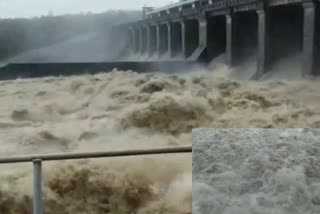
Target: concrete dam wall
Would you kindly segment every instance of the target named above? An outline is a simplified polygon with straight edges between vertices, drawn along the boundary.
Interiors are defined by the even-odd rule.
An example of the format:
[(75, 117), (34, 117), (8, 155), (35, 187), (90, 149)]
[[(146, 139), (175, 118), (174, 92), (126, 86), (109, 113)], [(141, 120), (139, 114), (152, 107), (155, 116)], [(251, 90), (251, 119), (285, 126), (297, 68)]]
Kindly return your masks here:
[(258, 79), (267, 72), (276, 69), (280, 60), (293, 57), (299, 61), (297, 68), (304, 76), (320, 74), (320, 1), (316, 0), (187, 0), (161, 8), (151, 10), (145, 13), (144, 18), (139, 21), (122, 25), (117, 28), (118, 32), (127, 34), (125, 54), (121, 57), (129, 58), (133, 60), (156, 61), (180, 60), (185, 61), (196, 61), (208, 63), (224, 53), (225, 57), (225, 63), (231, 67), (240, 65), (248, 59), (254, 59), (256, 63), (256, 70), (251, 79)]

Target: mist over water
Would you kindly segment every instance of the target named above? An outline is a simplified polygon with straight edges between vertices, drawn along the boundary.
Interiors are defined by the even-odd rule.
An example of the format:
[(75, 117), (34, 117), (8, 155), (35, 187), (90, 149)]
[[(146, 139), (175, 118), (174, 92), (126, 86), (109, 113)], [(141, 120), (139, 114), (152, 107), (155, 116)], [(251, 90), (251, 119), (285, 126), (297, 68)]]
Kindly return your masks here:
[(51, 46), (47, 46), (34, 50), (27, 51), (9, 59), (8, 60), (9, 63), (61, 63), (84, 62), (103, 62), (108, 61), (116, 57), (119, 50), (119, 48), (113, 52), (109, 52), (112, 48), (110, 40), (108, 33), (102, 34), (93, 32), (82, 35), (80, 35), (62, 42)]
[(130, 11), (110, 10), (105, 12), (97, 14), (81, 14), (54, 16), (46, 16), (29, 19), (0, 19), (0, 64), (13, 63), (45, 63), (49, 62), (53, 63), (74, 62), (98, 62), (112, 60), (117, 56), (124, 47), (126, 34), (121, 33), (114, 34), (113, 26), (133, 21), (141, 18), (141, 11)]

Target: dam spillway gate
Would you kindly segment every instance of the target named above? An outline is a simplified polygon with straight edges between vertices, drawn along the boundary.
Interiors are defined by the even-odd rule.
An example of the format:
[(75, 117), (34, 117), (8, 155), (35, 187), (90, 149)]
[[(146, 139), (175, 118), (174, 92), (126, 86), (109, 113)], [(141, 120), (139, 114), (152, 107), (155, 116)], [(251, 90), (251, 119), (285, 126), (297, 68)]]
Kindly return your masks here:
[(251, 78), (257, 79), (272, 68), (280, 60), (294, 54), (298, 55), (300, 71), (304, 75), (313, 75), (320, 74), (320, 0), (186, 0), (164, 7), (150, 10), (144, 13), (144, 18), (138, 21), (117, 26), (117, 32), (127, 34), (126, 49), (122, 57), (140, 61), (165, 61), (176, 60), (208, 63), (222, 55), (226, 64), (231, 67), (239, 65), (245, 61), (253, 58), (256, 63), (256, 71)]

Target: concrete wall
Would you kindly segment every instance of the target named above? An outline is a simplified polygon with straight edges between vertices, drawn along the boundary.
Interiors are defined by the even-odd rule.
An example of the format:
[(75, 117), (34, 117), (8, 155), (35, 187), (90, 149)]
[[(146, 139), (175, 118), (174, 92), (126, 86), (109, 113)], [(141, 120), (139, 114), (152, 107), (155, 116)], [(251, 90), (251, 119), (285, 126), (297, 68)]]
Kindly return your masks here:
[[(173, 57), (179, 57), (184, 60), (198, 60), (209, 62), (221, 54), (226, 53), (226, 63), (230, 66), (236, 66), (248, 61), (249, 59), (257, 61), (257, 68), (256, 77), (271, 69), (280, 61), (293, 55), (299, 56), (302, 73), (311, 75), (313, 66), (316, 73), (320, 73), (320, 5), (319, 1), (304, 0), (299, 3), (285, 4), (269, 7), (261, 2), (251, 7), (240, 10), (233, 8), (228, 8), (222, 11), (216, 13), (210, 12), (201, 12), (182, 16), (173, 20), (170, 19), (159, 22), (155, 21), (151, 23), (146, 22), (144, 25), (149, 26), (150, 41), (147, 39), (148, 31), (143, 30), (140, 34), (135, 29), (135, 34), (133, 51), (143, 55), (147, 52), (151, 55), (162, 59), (165, 55), (169, 59)], [(317, 2), (316, 24), (313, 26), (314, 18), (314, 2)], [(138, 38), (141, 33), (142, 38)], [(315, 33), (313, 32), (316, 25)]]

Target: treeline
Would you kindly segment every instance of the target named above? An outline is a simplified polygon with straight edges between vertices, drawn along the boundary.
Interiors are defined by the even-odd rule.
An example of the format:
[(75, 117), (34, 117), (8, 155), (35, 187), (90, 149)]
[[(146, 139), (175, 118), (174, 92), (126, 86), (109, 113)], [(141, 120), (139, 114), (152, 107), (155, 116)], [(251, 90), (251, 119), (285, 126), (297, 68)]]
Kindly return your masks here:
[(61, 42), (78, 35), (91, 32), (99, 32), (103, 33), (108, 31), (112, 25), (126, 22), (138, 19), (141, 15), (141, 11), (106, 11), (108, 12), (97, 14), (92, 14), (92, 13), (72, 15), (54, 16), (45, 16), (28, 19), (21, 18), (15, 19), (0, 19), (0, 60), (6, 59), (24, 51)]

